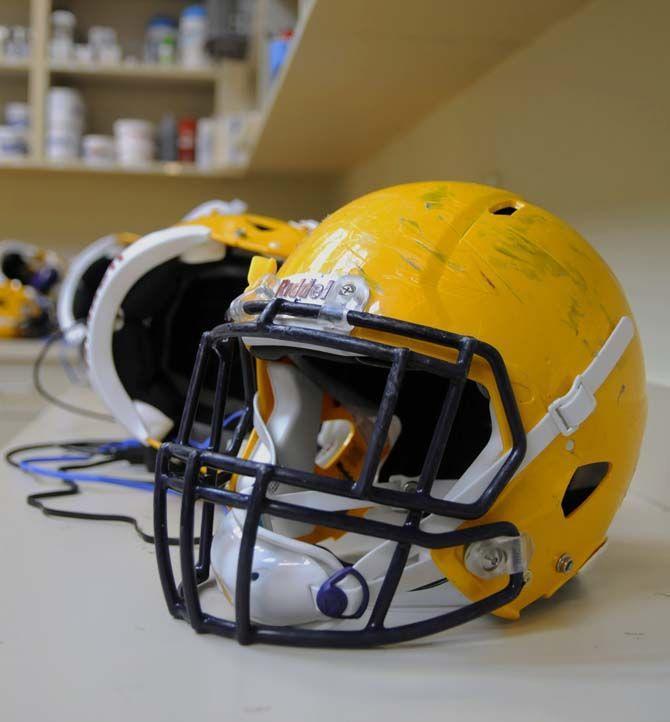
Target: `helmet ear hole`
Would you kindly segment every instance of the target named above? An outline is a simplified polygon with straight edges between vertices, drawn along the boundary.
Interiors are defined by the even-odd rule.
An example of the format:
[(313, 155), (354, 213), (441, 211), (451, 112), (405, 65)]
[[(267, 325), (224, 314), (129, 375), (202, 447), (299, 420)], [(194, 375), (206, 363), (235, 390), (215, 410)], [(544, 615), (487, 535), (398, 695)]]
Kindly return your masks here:
[(561, 503), (564, 515), (566, 518), (575, 511), (586, 501), (605, 478), (610, 468), (610, 462), (595, 462), (578, 467), (575, 471), (567, 487)]

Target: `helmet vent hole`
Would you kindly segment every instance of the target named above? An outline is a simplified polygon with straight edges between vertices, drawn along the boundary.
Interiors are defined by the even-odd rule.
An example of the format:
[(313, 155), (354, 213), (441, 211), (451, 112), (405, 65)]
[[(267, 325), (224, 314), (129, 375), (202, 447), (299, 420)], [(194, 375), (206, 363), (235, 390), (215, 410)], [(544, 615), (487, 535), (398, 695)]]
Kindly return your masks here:
[(493, 215), (510, 216), (514, 214), (518, 210), (520, 206), (510, 202), (506, 202), (502, 204), (493, 207), (489, 210)]
[(590, 464), (582, 465), (576, 469), (568, 485), (561, 503), (564, 515), (568, 517), (586, 501), (605, 478), (610, 468), (610, 462), (595, 462)]

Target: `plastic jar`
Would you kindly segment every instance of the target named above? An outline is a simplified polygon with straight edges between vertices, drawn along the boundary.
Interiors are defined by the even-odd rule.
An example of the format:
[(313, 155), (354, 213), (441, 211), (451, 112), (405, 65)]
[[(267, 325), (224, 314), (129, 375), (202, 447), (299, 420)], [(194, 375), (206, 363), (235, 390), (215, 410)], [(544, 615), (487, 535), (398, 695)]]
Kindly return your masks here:
[(7, 125), (27, 130), (30, 125), (30, 116), (29, 107), (27, 103), (19, 101), (11, 101), (6, 103), (5, 108), (5, 120)]
[(21, 129), (12, 126), (4, 125), (0, 125), (0, 160), (20, 158), (26, 154), (25, 143)]
[(150, 163), (154, 158), (155, 151), (154, 134), (154, 125), (150, 122), (142, 119), (122, 118), (114, 122), (114, 130), (116, 157), (120, 165), (131, 166), (144, 165)]
[(206, 52), (207, 32), (207, 13), (205, 7), (201, 5), (190, 5), (185, 8), (180, 16), (179, 31), (179, 48), (181, 63), (186, 67), (201, 67), (208, 64), (208, 57)]
[(83, 149), (83, 158), (84, 162), (90, 165), (110, 165), (114, 163), (115, 159), (115, 141), (112, 136), (96, 134), (90, 134), (84, 136), (82, 145)]
[(84, 124), (84, 105), (81, 95), (77, 90), (67, 87), (52, 87), (47, 94), (46, 131), (46, 155), (51, 160), (59, 161), (76, 159), (79, 155)]

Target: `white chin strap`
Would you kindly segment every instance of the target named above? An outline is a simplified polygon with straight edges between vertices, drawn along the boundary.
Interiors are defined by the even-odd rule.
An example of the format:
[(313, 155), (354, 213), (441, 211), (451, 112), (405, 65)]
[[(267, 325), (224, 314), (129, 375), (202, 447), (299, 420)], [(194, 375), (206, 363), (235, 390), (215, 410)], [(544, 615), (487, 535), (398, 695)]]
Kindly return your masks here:
[[(256, 622), (278, 625), (348, 626), (346, 619), (359, 611), (364, 598), (368, 594), (367, 613), (371, 611), (397, 545), (390, 541), (381, 542), (360, 557), (353, 567), (356, 573), (345, 574), (336, 585), (347, 601), (335, 619), (323, 613), (318, 602), (319, 592), (332, 576), (346, 568), (335, 556), (321, 547), (292, 538), (307, 533), (311, 528), (301, 523), (272, 519), (272, 529), (259, 526), (252, 564), (251, 615)], [(267, 368), (276, 404), (266, 424), (255, 408), (255, 428), (260, 440), (249, 458), (312, 472), (316, 450), (314, 446), (320, 423), (322, 392), (294, 366), (268, 362)], [(525, 469), (559, 434), (570, 436), (596, 407), (595, 394), (619, 361), (634, 336), (634, 327), (630, 318), (623, 317), (587, 369), (576, 377), (569, 392), (550, 404), (547, 413), (527, 435), (527, 452), (519, 470)], [(444, 577), (433, 562), (430, 550), (412, 547), (391, 609), (415, 609), (427, 606), (441, 607), (464, 604), (468, 601), (447, 584), (429, 589), (419, 589)], [(480, 497), (506, 459), (496, 419), (492, 412), (493, 431), (490, 442), (459, 480), (436, 480), (432, 493), (451, 501), (471, 503)], [(212, 567), (220, 585), (234, 598), (237, 566), (245, 516), (245, 511), (233, 509), (224, 518), (212, 543)], [(292, 504), (331, 511), (371, 508), (367, 517), (402, 525), (406, 514), (362, 500), (354, 500), (314, 491), (302, 491), (283, 484), (270, 489), (269, 494)], [(463, 520), (430, 515), (421, 524), (422, 530), (430, 532), (450, 531), (461, 525)], [(249, 476), (238, 479), (237, 491), (249, 494), (254, 481)]]

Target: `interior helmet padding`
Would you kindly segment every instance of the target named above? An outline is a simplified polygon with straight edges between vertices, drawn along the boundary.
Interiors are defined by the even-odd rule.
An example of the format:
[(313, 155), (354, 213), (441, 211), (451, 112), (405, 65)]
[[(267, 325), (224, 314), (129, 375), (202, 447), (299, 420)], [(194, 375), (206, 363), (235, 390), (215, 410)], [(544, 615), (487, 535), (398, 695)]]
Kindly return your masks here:
[[(392, 475), (419, 476), (451, 380), (410, 367), (405, 373), (394, 413), (401, 421), (401, 432), (380, 472), (379, 481), (384, 484)], [(376, 416), (383, 395), (389, 368), (362, 358), (329, 355), (293, 354), (289, 356), (303, 372), (343, 406)], [(472, 381), (467, 381), (437, 475), (437, 479), (457, 479), (463, 474), (486, 445), (492, 430), (488, 396)]]
[(92, 263), (81, 276), (75, 290), (72, 309), (74, 319), (87, 319), (95, 294), (110, 264), (112, 259), (107, 257), (101, 257)]
[[(229, 253), (224, 261), (192, 265), (173, 259), (151, 270), (135, 283), (121, 304), (122, 320), (112, 342), (114, 364), (122, 384), (131, 399), (144, 402), (158, 409), (178, 423), (181, 414), (195, 356), (202, 333), (224, 322), (229, 303), (245, 290), (249, 255), (243, 252)], [(205, 382), (198, 416), (205, 421), (209, 420), (214, 383), (214, 368)], [(241, 388), (231, 388), (232, 401), (241, 398)], [(240, 373), (233, 373), (233, 378), (239, 379)]]

